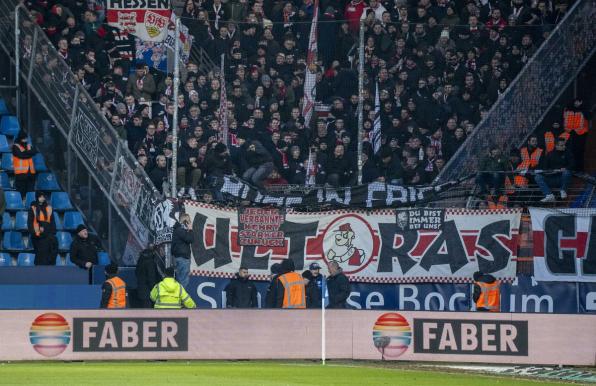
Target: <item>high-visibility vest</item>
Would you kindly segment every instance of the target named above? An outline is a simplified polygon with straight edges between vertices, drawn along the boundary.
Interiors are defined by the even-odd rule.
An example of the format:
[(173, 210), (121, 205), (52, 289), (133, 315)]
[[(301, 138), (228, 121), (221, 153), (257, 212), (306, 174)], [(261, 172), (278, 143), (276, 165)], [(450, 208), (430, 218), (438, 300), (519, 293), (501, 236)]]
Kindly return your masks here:
[[(35, 174), (35, 169), (34, 164), (32, 158), (23, 159), (16, 157), (14, 154), (12, 157), (14, 170), (14, 174), (27, 174), (25, 173)], [(32, 146), (28, 144), (26, 148), (19, 144), (15, 144), (19, 149), (21, 151), (30, 150)]]
[(555, 139), (554, 135), (551, 131), (547, 131), (544, 136), (545, 145), (545, 149), (547, 154), (554, 150), (555, 148)]
[(476, 282), (474, 283), (479, 286), (481, 290), (481, 294), (476, 302), (476, 309), (482, 308), (492, 312), (499, 312), (500, 306), (500, 281), (496, 281), (492, 283)]
[(156, 285), (151, 292), (151, 299), (155, 301), (154, 308), (159, 309), (181, 309), (183, 306), (187, 308), (196, 308), (196, 305), (192, 299), (182, 286), (182, 285), (173, 278), (166, 277), (166, 278)]
[(576, 112), (568, 110), (564, 110), (564, 130), (568, 133), (575, 131), (577, 135), (583, 135), (587, 133), (589, 128), (589, 123), (588, 121), (581, 112)]
[(507, 208), (508, 200), (508, 196), (506, 195), (500, 195), (497, 200), (492, 196), (487, 197), (488, 208), (491, 209), (503, 209)]
[(112, 292), (107, 305), (107, 308), (119, 309), (126, 308), (126, 285), (124, 281), (118, 277), (113, 277), (105, 281), (110, 284), (112, 288)]
[(306, 308), (306, 303), (305, 284), (301, 275), (295, 272), (289, 272), (278, 277), (278, 278), (284, 287), (284, 294), (282, 308), (293, 309), (302, 309)]
[[(543, 149), (537, 148), (533, 151), (531, 155), (528, 153), (528, 149), (529, 148), (525, 147), (520, 150), (522, 161), (517, 168), (519, 170), (528, 170), (532, 168), (536, 168), (539, 164)], [(516, 175), (514, 178), (514, 183), (521, 187), (527, 187), (530, 181), (524, 176), (520, 175)]]
[(39, 237), (41, 235), (40, 222), (50, 222), (52, 214), (52, 208), (49, 204), (46, 207), (46, 213), (45, 213), (35, 206), (31, 206), (33, 214), (33, 227), (35, 235)]

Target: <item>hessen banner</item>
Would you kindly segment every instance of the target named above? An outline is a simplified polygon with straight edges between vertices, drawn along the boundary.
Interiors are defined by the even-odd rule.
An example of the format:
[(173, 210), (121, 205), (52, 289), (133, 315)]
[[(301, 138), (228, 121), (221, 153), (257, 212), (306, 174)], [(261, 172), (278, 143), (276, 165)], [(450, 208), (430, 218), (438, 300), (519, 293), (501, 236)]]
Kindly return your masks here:
[[(310, 213), (287, 212), (284, 220), (274, 233), (256, 231), (251, 236), (265, 239), (271, 233), (283, 238), (283, 246), (270, 246), (240, 245), (238, 215), (236, 210), (187, 201), (184, 210), (191, 215), (193, 234), (191, 270), (194, 275), (231, 278), (242, 265), (249, 269), (256, 279), (265, 280), (269, 274), (271, 265), (284, 259), (292, 259), (298, 272), (316, 260), (324, 267), (331, 261), (337, 262), (351, 281), (381, 283), (433, 282), (470, 282), (474, 272), (479, 270), (506, 281), (514, 279), (516, 271), (516, 254), (520, 214), (519, 210), (479, 210), (451, 209), (442, 210), (421, 208), (409, 210), (406, 217), (394, 210), (360, 211), (344, 210)], [(429, 226), (413, 228), (415, 224), (432, 224), (433, 229)], [(278, 241), (272, 240), (271, 245)]]
[(563, 281), (596, 282), (596, 232), (592, 231), (596, 228), (596, 209), (565, 209), (556, 211), (538, 208), (530, 208), (533, 234), (534, 256), (534, 275), (538, 281)]
[[(143, 359), (148, 360), (173, 359), (319, 359), (321, 352), (320, 310), (234, 310), (60, 310), (50, 311), (34, 310), (0, 311), (0, 360), (118, 360)], [(459, 362), (593, 366), (596, 355), (596, 325), (591, 315), (510, 314), (500, 313), (410, 312), (330, 310), (326, 312), (326, 358), (346, 359)]]
[(144, 41), (163, 42), (168, 33), (168, 27), (172, 13), (170, 0), (107, 0), (107, 8), (106, 17), (109, 25), (126, 31)]

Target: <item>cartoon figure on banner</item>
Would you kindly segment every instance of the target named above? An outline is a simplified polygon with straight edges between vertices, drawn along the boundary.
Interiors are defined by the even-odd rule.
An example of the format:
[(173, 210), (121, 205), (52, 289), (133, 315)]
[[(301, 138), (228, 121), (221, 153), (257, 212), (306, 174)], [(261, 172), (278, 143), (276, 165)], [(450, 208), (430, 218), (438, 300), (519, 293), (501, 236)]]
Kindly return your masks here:
[(366, 255), (364, 249), (356, 248), (353, 243), (356, 237), (355, 233), (349, 223), (339, 225), (339, 228), (334, 231), (335, 248), (330, 249), (327, 253), (327, 259), (330, 261), (335, 261), (339, 263), (346, 263), (352, 267), (358, 267), (365, 261)]
[(404, 230), (408, 227), (409, 222), (408, 215), (407, 211), (399, 211), (397, 215), (397, 224), (399, 228), (403, 231)]

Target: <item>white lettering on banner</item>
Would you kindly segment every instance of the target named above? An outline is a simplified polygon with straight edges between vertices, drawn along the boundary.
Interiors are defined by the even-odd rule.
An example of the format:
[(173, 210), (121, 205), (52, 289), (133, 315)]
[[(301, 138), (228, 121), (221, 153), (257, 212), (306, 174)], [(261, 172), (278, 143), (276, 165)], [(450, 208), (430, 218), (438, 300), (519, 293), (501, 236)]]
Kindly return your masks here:
[(586, 294), (586, 310), (591, 311), (596, 311), (596, 292), (590, 292)]
[(543, 300), (547, 305), (547, 312), (552, 313), (553, 311), (553, 300), (551, 296), (547, 295), (543, 295), (539, 297), (533, 294), (529, 295), (523, 294), (521, 302), (522, 302), (522, 312), (527, 312), (528, 310), (529, 303), (532, 302), (534, 303), (534, 312), (541, 312), (541, 307)]
[(513, 352), (517, 352), (518, 350), (515, 344), (515, 339), (517, 336), (517, 329), (510, 325), (501, 325), (500, 342), (500, 347), (505, 347), (506, 350)]
[(113, 324), (110, 322), (106, 322), (102, 331), (102, 332), (99, 344), (99, 348), (104, 348), (108, 346), (108, 345), (113, 348), (117, 348), (118, 344)]
[(449, 348), (453, 350), (457, 350), (457, 343), (455, 337), (452, 326), (450, 325), (446, 325), (442, 332), (439, 345), (439, 349), (442, 350)]
[[(427, 282), (433, 278), (440, 278), (442, 282), (471, 282), (473, 273), (479, 271), (490, 273), (500, 280), (508, 281), (515, 278), (517, 245), (520, 213), (517, 209), (498, 213), (486, 210), (453, 210), (417, 209), (411, 223), (420, 226), (420, 230), (404, 230), (398, 226), (395, 211), (380, 211), (342, 210), (304, 213), (288, 209), (284, 221), (279, 224), (279, 229), (259, 229), (284, 233), (271, 233), (269, 238), (247, 231), (256, 231), (251, 226), (245, 227), (240, 226), (238, 211), (186, 201), (185, 210), (193, 220), (193, 234), (191, 272), (202, 276), (232, 278), (241, 265), (247, 266), (256, 279), (265, 280), (273, 263), (289, 258), (295, 262), (297, 270), (302, 270), (315, 260), (325, 268), (332, 261), (337, 262), (352, 282), (408, 283)], [(439, 301), (442, 310), (448, 306), (447, 298), (439, 299), (429, 298), (429, 302)], [(253, 202), (266, 199), (261, 193), (251, 192)], [(377, 187), (384, 189), (385, 184), (370, 185), (369, 193)], [(345, 200), (340, 193), (326, 198)], [(225, 182), (222, 190), (232, 190), (231, 183)], [(275, 242), (253, 242), (258, 239), (275, 239)], [(254, 250), (246, 250), (249, 243)], [(425, 228), (437, 233), (429, 234)]]
[(83, 110), (79, 108), (75, 116), (73, 124), (74, 136), (74, 140), (82, 155), (89, 161), (89, 165), (93, 168), (97, 166), (99, 146), (99, 128), (94, 121), (87, 116)]
[(495, 336), (493, 332), (496, 328), (496, 324), (490, 324), (486, 323), (482, 325), (482, 351), (496, 351), (497, 348), (495, 344), (490, 343), (495, 341)]
[[(434, 310), (445, 310), (445, 295), (438, 292), (431, 292), (426, 295), (423, 300), (424, 308), (421, 308), (421, 304), (418, 298), (418, 288), (414, 285), (400, 285), (398, 289), (398, 309), (412, 309), (409, 305), (413, 305), (413, 310), (423, 310), (427, 311)], [(462, 292), (457, 292), (448, 297), (448, 311), (455, 311), (456, 309), (455, 302), (456, 304), (457, 299), (466, 299), (466, 294)], [(438, 307), (431, 307), (431, 301), (433, 298), (438, 300)]]
[(462, 340), (461, 349), (464, 351), (471, 351), (475, 350), (478, 345), (477, 332), (477, 328), (475, 324), (461, 323), (461, 342)]
[(138, 327), (137, 323), (133, 322), (123, 322), (122, 325), (123, 332), (122, 341), (122, 348), (128, 348), (135, 347), (139, 344), (138, 331)]
[(108, 0), (108, 8), (115, 9), (141, 9), (145, 8), (154, 9), (170, 9), (170, 0)]
[(179, 346), (175, 338), (175, 337), (178, 332), (178, 324), (174, 322), (170, 321), (166, 321), (162, 323), (162, 324), (161, 347), (171, 347), (175, 348)]
[(426, 351), (430, 349), (430, 343), (432, 339), (433, 341), (437, 337), (435, 333), (431, 332), (431, 328), (433, 331), (437, 329), (437, 323), (424, 323), (423, 326), (423, 347)]
[[(370, 309), (374, 307), (380, 307), (384, 306), (384, 299), (382, 294), (378, 292), (372, 292), (367, 296), (366, 301), (366, 309)], [(376, 298), (376, 301), (373, 300), (373, 297)]]
[[(199, 299), (207, 301), (211, 306), (211, 308), (217, 308), (217, 303), (215, 299), (208, 295), (204, 293), (203, 289), (206, 288), (215, 288), (215, 283), (209, 282), (205, 282), (200, 284), (197, 288), (197, 295)], [(226, 304), (225, 302), (222, 304)]]
[(143, 346), (147, 348), (152, 348), (157, 347), (157, 341), (154, 339), (158, 336), (155, 330), (157, 327), (157, 322), (150, 321), (143, 323)]
[(83, 325), (83, 348), (89, 348), (90, 346), (90, 341), (91, 339), (96, 337), (97, 336), (95, 331), (91, 330), (98, 327), (98, 322), (84, 322)]

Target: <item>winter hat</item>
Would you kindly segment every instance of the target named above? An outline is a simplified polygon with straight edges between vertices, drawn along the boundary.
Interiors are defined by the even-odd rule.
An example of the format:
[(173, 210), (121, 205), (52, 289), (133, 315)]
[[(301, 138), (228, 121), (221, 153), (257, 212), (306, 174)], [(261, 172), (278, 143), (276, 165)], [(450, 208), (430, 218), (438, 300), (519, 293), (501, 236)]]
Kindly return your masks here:
[(36, 200), (40, 199), (38, 198), (42, 196), (43, 196), (47, 198), (47, 196), (46, 192), (42, 191), (36, 191), (35, 196)]
[(219, 154), (223, 153), (228, 150), (227, 149), (226, 145), (222, 143), (217, 143), (214, 148), (214, 152), (217, 154)]
[(295, 270), (295, 265), (293, 260), (291, 259), (284, 259), (281, 264), (282, 272), (290, 272)]
[(77, 234), (83, 230), (85, 230), (88, 228), (83, 224), (81, 224), (77, 226), (75, 233), (77, 233)]
[(114, 275), (118, 273), (118, 265), (113, 263), (111, 263), (105, 267), (105, 273), (109, 275)]

